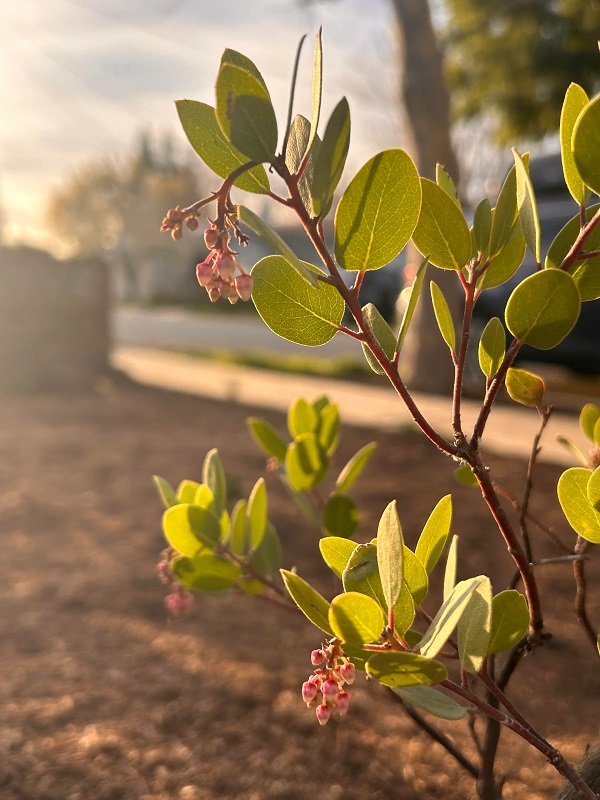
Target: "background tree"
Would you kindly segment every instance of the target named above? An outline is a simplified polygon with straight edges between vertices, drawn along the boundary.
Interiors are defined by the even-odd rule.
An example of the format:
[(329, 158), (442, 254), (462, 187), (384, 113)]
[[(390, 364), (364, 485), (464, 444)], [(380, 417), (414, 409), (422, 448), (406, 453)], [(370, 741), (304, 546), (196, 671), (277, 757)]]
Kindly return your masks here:
[(483, 3), (478, 0), (444, 0), (448, 14), (446, 26), (439, 32), (446, 52), (446, 73), (452, 94), (453, 115), (469, 119), (479, 116), (484, 107), (486, 115), (494, 113), (497, 138), (503, 145), (521, 138), (538, 139), (558, 128), (561, 107), (569, 82), (577, 82), (590, 94), (598, 85), (598, 40), (600, 28), (600, 1), (596, 0), (492, 0)]

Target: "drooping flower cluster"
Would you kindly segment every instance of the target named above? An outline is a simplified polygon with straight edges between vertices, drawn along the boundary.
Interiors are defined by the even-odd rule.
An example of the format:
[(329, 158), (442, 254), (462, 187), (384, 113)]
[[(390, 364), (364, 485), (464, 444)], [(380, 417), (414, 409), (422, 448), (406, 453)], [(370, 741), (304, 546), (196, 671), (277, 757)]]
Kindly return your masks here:
[(184, 222), (190, 231), (196, 231), (199, 225), (197, 213), (192, 211), (184, 211), (178, 206), (174, 208), (169, 209), (162, 222), (160, 230), (164, 232), (170, 231), (172, 238), (176, 241), (182, 240), (183, 235), (183, 226)]
[(163, 558), (157, 565), (156, 570), (160, 581), (169, 589), (169, 593), (164, 597), (164, 605), (171, 617), (178, 617), (185, 616), (191, 609), (193, 602), (193, 598), (190, 592), (178, 583), (171, 568), (169, 560), (169, 552), (168, 550), (163, 553)]
[(316, 668), (313, 673), (302, 686), (302, 698), (308, 707), (316, 707), (316, 716), (320, 725), (325, 725), (328, 721), (334, 708), (342, 716), (347, 712), (350, 702), (350, 696), (344, 687), (353, 683), (355, 679), (355, 666), (344, 656), (338, 639), (332, 639), (329, 644), (311, 652), (311, 662)]
[[(245, 272), (236, 257), (236, 253), (229, 248), (230, 234), (226, 231), (218, 231), (215, 224), (205, 230), (204, 235), (205, 243), (210, 252), (206, 259), (196, 267), (197, 280), (206, 290), (212, 303), (221, 297), (226, 298), (231, 304), (235, 304), (239, 299), (246, 301), (250, 299), (253, 286), (253, 278)], [(240, 272), (236, 277), (235, 272)]]

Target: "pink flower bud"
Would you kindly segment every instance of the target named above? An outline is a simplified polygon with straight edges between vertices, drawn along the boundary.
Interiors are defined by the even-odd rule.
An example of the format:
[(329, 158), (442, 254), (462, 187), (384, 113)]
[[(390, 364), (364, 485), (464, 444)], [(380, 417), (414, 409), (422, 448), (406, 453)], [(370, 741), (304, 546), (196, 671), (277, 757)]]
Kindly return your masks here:
[(239, 300), (239, 296), (237, 294), (227, 298), (229, 302), (231, 305), (235, 305), (238, 301)]
[(316, 684), (312, 681), (306, 681), (302, 686), (302, 698), (307, 704), (311, 702), (316, 696), (318, 690)]
[(180, 225), (172, 229), (171, 234), (173, 240), (177, 241), (181, 240), (183, 236), (183, 232), (181, 227)]
[(354, 682), (355, 678), (356, 669), (354, 663), (348, 662), (341, 666), (339, 670), (341, 678), (349, 685)]
[(183, 616), (189, 612), (193, 602), (193, 598), (189, 592), (182, 591), (178, 591), (170, 594), (165, 597), (164, 602), (166, 608), (170, 615), (174, 617), (178, 617)]
[(204, 240), (207, 248), (211, 250), (215, 248), (219, 242), (219, 235), (216, 229), (212, 228), (207, 228), (204, 232)]
[(325, 654), (322, 649), (314, 649), (311, 654), (311, 663), (315, 666), (322, 664), (325, 660)]
[(243, 301), (248, 301), (251, 296), (253, 288), (253, 279), (251, 275), (247, 274), (243, 274), (236, 277), (235, 283), (238, 294)]
[(233, 282), (225, 282), (220, 285), (221, 294), (223, 297), (228, 299), (235, 296), (236, 300), (238, 299), (237, 291)]
[(195, 217), (189, 217), (186, 221), (187, 228), (191, 231), (196, 231), (199, 225), (199, 220)]
[(324, 697), (328, 700), (333, 700), (339, 692), (339, 685), (334, 679), (330, 678), (323, 683), (322, 688), (322, 692)]
[(328, 721), (330, 717), (331, 713), (331, 709), (327, 705), (319, 704), (316, 709), (316, 713), (317, 719), (320, 725), (325, 725)]
[(239, 266), (237, 260), (232, 254), (227, 253), (220, 256), (217, 262), (217, 266), (219, 273), (223, 279), (228, 280), (232, 277), (234, 273)]
[(205, 262), (197, 265), (196, 270), (197, 279), (200, 285), (206, 287), (212, 281), (213, 277), (213, 269), (211, 265)]
[(221, 293), (220, 288), (216, 287), (213, 287), (208, 290), (209, 297), (211, 302), (215, 302), (221, 297)]
[(166, 215), (165, 219), (171, 222), (175, 222), (180, 220), (181, 216), (181, 210), (179, 206), (175, 208), (169, 209)]
[(349, 707), (350, 701), (350, 695), (344, 691), (340, 691), (335, 698), (335, 704), (338, 711), (341, 715), (345, 715)]

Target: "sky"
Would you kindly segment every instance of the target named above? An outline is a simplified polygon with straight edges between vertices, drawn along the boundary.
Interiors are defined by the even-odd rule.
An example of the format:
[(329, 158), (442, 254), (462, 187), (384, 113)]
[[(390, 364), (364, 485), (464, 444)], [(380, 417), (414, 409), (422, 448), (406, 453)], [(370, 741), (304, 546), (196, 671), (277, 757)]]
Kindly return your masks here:
[(266, 79), (282, 126), (284, 120), (295, 49), (301, 35), (306, 34), (295, 110), (309, 116), (313, 42), (319, 25), (323, 25), (324, 91), (322, 126), (342, 94), (348, 97), (352, 113), (352, 139), (347, 171), (355, 170), (380, 149), (403, 145), (395, 98), (395, 76), (387, 70), (394, 53), (388, 0), (252, 0), (70, 0), (19, 0), (4, 4), (0, 18), (0, 197), (6, 238), (44, 245), (49, 243), (44, 218), (47, 194), (83, 163), (104, 156), (129, 154), (144, 129), (158, 136), (171, 130), (183, 152), (187, 142), (178, 124), (173, 101), (184, 97), (214, 104), (214, 84), (222, 51), (227, 47), (241, 51), (254, 60)]

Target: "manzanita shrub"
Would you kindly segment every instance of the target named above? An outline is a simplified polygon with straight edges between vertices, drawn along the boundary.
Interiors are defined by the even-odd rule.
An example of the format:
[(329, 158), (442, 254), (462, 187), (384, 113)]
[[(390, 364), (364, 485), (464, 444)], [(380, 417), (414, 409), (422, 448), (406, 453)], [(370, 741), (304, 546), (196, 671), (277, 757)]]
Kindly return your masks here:
[[(299, 693), (321, 724), (349, 710), (351, 685), (359, 672), (390, 688), (397, 702), (474, 777), (480, 799), (499, 798), (502, 784), (493, 770), (499, 730), (505, 727), (542, 753), (582, 798), (597, 798), (595, 791), (512, 703), (505, 690), (524, 656), (543, 644), (546, 635), (536, 561), (527, 526), (535, 524), (555, 542), (556, 559), (574, 572), (577, 615), (597, 659), (598, 638), (586, 612), (584, 569), (590, 544), (600, 544), (600, 408), (589, 403), (580, 414), (581, 430), (591, 443), (588, 454), (563, 440), (579, 465), (565, 471), (558, 483), (558, 498), (573, 533), (567, 545), (527, 511), (538, 442), (552, 409), (545, 404), (542, 378), (512, 365), (523, 344), (547, 350), (559, 344), (576, 324), (582, 303), (600, 298), (600, 204), (590, 204), (591, 193), (600, 193), (600, 95), (590, 101), (580, 86), (571, 85), (565, 97), (560, 133), (565, 182), (575, 202), (574, 215), (543, 256), (535, 193), (528, 172), (528, 156), (518, 154), (493, 206), (486, 198), (477, 207), (470, 226), (450, 176), (438, 165), (435, 182), (420, 177), (408, 153), (396, 148), (376, 154), (354, 175), (336, 206), (331, 248), (323, 231), (350, 146), (350, 111), (345, 98), (337, 104), (320, 137), (322, 57), (320, 33), (315, 44), (311, 119), (292, 115), (294, 90), (282, 136), (265, 81), (253, 62), (238, 52), (225, 49), (216, 80), (216, 106), (184, 99), (176, 104), (183, 128), (196, 153), (224, 182), (211, 196), (167, 212), (162, 228), (178, 240), (186, 226), (194, 232), (206, 207), (212, 211), (203, 237), (209, 254), (197, 268), (198, 280), (213, 300), (252, 300), (265, 323), (278, 335), (303, 346), (320, 346), (340, 332), (360, 342), (370, 367), (390, 382), (421, 432), (452, 461), (458, 479), (476, 486), (519, 576), (508, 588), (494, 587), (485, 573), (457, 582), (457, 539), (451, 535), (452, 496), (442, 497), (425, 521), (414, 551), (405, 544), (396, 501), (389, 503), (368, 543), (354, 543), (359, 514), (350, 492), (376, 447), (367, 443), (343, 469), (327, 496), (322, 490), (339, 437), (339, 410), (327, 397), (295, 400), (288, 412), (289, 441), (262, 419), (248, 419), (249, 431), (268, 458), (268, 471), (275, 472), (322, 534), (319, 545), (322, 558), (340, 580), (338, 595), (327, 600), (295, 571), (283, 569), (280, 540), (269, 518), (266, 483), (260, 476), (247, 498), (228, 508), (226, 475), (216, 449), (206, 455), (201, 482), (186, 480), (174, 491), (162, 477), (155, 480), (166, 508), (162, 522), (168, 545), (158, 571), (170, 590), (165, 603), (173, 616), (188, 611), (192, 592), (235, 591), (298, 607), (318, 630), (311, 658), (313, 669)], [(456, 373), (449, 408), (454, 436), (447, 438), (431, 426), (408, 390), (398, 368), (400, 354), (426, 277), (437, 269), (453, 271), (464, 295), (462, 322), (456, 327), (442, 290), (431, 277), (429, 283), (437, 321)], [(491, 410), (503, 386), (514, 401), (536, 408), (541, 422), (532, 450), (524, 499), (519, 501), (496, 484), (479, 448)], [(485, 383), (479, 416), (470, 431), (462, 424), (461, 401), (473, 310), (481, 294), (512, 278), (529, 248), (537, 269), (517, 285), (506, 305), (504, 321), (493, 318), (482, 333), (477, 349)], [(366, 271), (379, 269), (395, 258), (411, 239), (424, 258), (409, 289), (398, 332), (394, 332), (372, 304), (360, 307), (360, 290)], [(300, 260), (273, 229), (248, 208), (232, 201), (233, 189), (265, 195), (294, 212), (314, 248), (316, 265)], [(471, 719), (474, 737), (478, 718), (488, 727), (476, 764), (423, 718), (423, 713), (449, 720)], [(276, 251), (245, 271), (230, 244), (248, 242), (244, 228), (262, 238)], [(429, 595), (430, 574), (444, 558), (443, 597)], [(514, 521), (501, 502), (507, 495), (518, 514)], [(356, 276), (350, 289), (341, 276), (345, 270)], [(272, 174), (279, 176), (283, 191), (271, 188)], [(353, 316), (354, 326), (343, 324), (345, 309)]]

